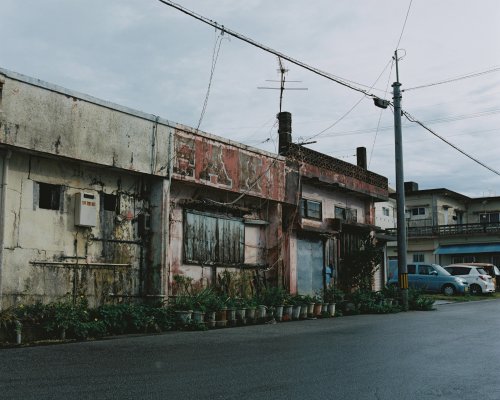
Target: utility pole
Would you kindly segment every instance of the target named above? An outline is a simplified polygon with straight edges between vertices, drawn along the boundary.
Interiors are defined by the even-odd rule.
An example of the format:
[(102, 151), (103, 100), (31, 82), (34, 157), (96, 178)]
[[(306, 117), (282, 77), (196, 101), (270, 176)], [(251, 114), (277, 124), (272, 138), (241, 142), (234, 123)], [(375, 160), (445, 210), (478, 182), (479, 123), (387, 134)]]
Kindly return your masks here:
[(398, 268), (399, 286), (401, 291), (404, 311), (408, 311), (408, 282), (407, 259), (407, 235), (405, 223), (405, 191), (404, 184), (403, 161), (402, 135), (401, 118), (402, 113), (401, 108), (401, 101), (402, 97), (400, 89), (397, 48), (395, 52), (396, 80), (391, 87), (393, 87), (395, 138), (396, 189), (397, 201), (397, 240), (398, 262)]

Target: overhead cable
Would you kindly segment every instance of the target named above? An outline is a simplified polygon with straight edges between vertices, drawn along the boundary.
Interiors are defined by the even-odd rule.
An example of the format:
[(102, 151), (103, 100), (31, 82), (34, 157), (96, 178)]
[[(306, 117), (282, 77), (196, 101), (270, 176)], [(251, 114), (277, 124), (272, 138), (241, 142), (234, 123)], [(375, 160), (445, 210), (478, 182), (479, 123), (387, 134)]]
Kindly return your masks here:
[(444, 80), (432, 83), (413, 87), (402, 90), (403, 92), (430, 87), (453, 82), (465, 79), (467, 79), (480, 76), (491, 73), (500, 71), (500, 67), (495, 67), (484, 71), (462, 75), (457, 77)]
[(198, 131), (205, 114), (206, 109), (208, 104), (208, 100), (215, 70), (216, 64), (218, 59), (221, 46), (223, 38), (223, 31), (219, 36), (216, 37), (213, 51), (211, 69), (209, 78), (209, 82), (206, 93), (205, 97), (204, 102), (200, 116), (196, 130)]
[(375, 98), (376, 96), (365, 90), (348, 83), (349, 81), (318, 69), (293, 58), (286, 55), (278, 51), (257, 42), (252, 39), (229, 29), (208, 18), (189, 10), (174, 2), (166, 0), (158, 0), (162, 3), (178, 10), (186, 14), (227, 34), (245, 42), (253, 46), (272, 54), (300, 67), (348, 88), (364, 94), (366, 96)]
[[(358, 101), (354, 103), (354, 105), (339, 118), (332, 124), (318, 133), (309, 137), (308, 136), (305, 140), (307, 141), (315, 138), (321, 135), (338, 124), (341, 121), (355, 109), (367, 95), (365, 93)], [(390, 64), (392, 63), (392, 58), (386, 65), (373, 84), (370, 88), (369, 90), (371, 90), (377, 83)], [(391, 69), (392, 71), (392, 66)]]
[(447, 144), (452, 147), (459, 152), (472, 160), (482, 166), (494, 173), (500, 176), (500, 172), (490, 167), (482, 162), (476, 158), (470, 155), (460, 148), (447, 140), (419, 121), (406, 111), (402, 110), (403, 115), (411, 122), (413, 122), (419, 125), (426, 130)]

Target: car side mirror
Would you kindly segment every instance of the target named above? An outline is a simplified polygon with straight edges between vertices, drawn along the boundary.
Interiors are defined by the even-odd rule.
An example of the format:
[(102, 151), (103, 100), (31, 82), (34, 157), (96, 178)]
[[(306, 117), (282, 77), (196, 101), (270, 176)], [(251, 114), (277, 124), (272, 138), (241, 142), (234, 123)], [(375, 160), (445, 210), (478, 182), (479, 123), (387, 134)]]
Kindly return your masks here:
[(437, 276), (438, 275), (437, 271), (432, 271), (431, 270), (430, 275)]

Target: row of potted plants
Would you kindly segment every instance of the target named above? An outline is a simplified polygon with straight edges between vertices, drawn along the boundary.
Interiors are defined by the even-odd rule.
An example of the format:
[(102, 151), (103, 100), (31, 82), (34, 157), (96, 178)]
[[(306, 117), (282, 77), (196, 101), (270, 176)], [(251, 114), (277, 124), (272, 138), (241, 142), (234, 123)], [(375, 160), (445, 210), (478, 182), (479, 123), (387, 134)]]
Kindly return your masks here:
[(285, 321), (316, 317), (333, 317), (335, 313), (335, 303), (341, 293), (329, 288), (314, 296), (304, 295), (291, 295), (281, 288), (273, 287), (265, 289), (255, 296), (251, 297), (230, 297), (222, 296), (209, 288), (203, 289), (195, 293), (172, 296), (169, 300), (169, 305), (177, 313), (179, 323), (189, 323), (193, 322), (199, 324), (205, 323), (209, 327), (221, 327), (230, 325), (260, 322), (268, 320)]

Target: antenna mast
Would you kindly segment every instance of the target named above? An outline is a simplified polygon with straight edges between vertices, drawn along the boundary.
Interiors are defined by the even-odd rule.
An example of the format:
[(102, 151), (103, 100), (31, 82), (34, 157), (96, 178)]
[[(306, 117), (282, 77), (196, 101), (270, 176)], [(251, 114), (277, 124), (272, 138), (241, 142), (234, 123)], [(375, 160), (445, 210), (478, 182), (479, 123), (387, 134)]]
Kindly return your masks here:
[[(271, 89), (280, 90), (279, 112), (282, 113), (283, 93), (286, 90), (308, 90), (308, 88), (291, 88), (285, 87), (285, 84), (286, 80), (285, 75), (289, 70), (285, 68), (283, 63), (281, 57), (278, 56), (278, 60), (279, 66), (278, 72), (280, 73), (280, 79), (279, 81), (275, 80), (265, 80), (268, 82), (277, 82), (281, 83), (279, 88), (273, 87), (258, 87), (258, 89)], [(300, 81), (291, 81), (291, 80), (287, 82), (302, 82)]]

